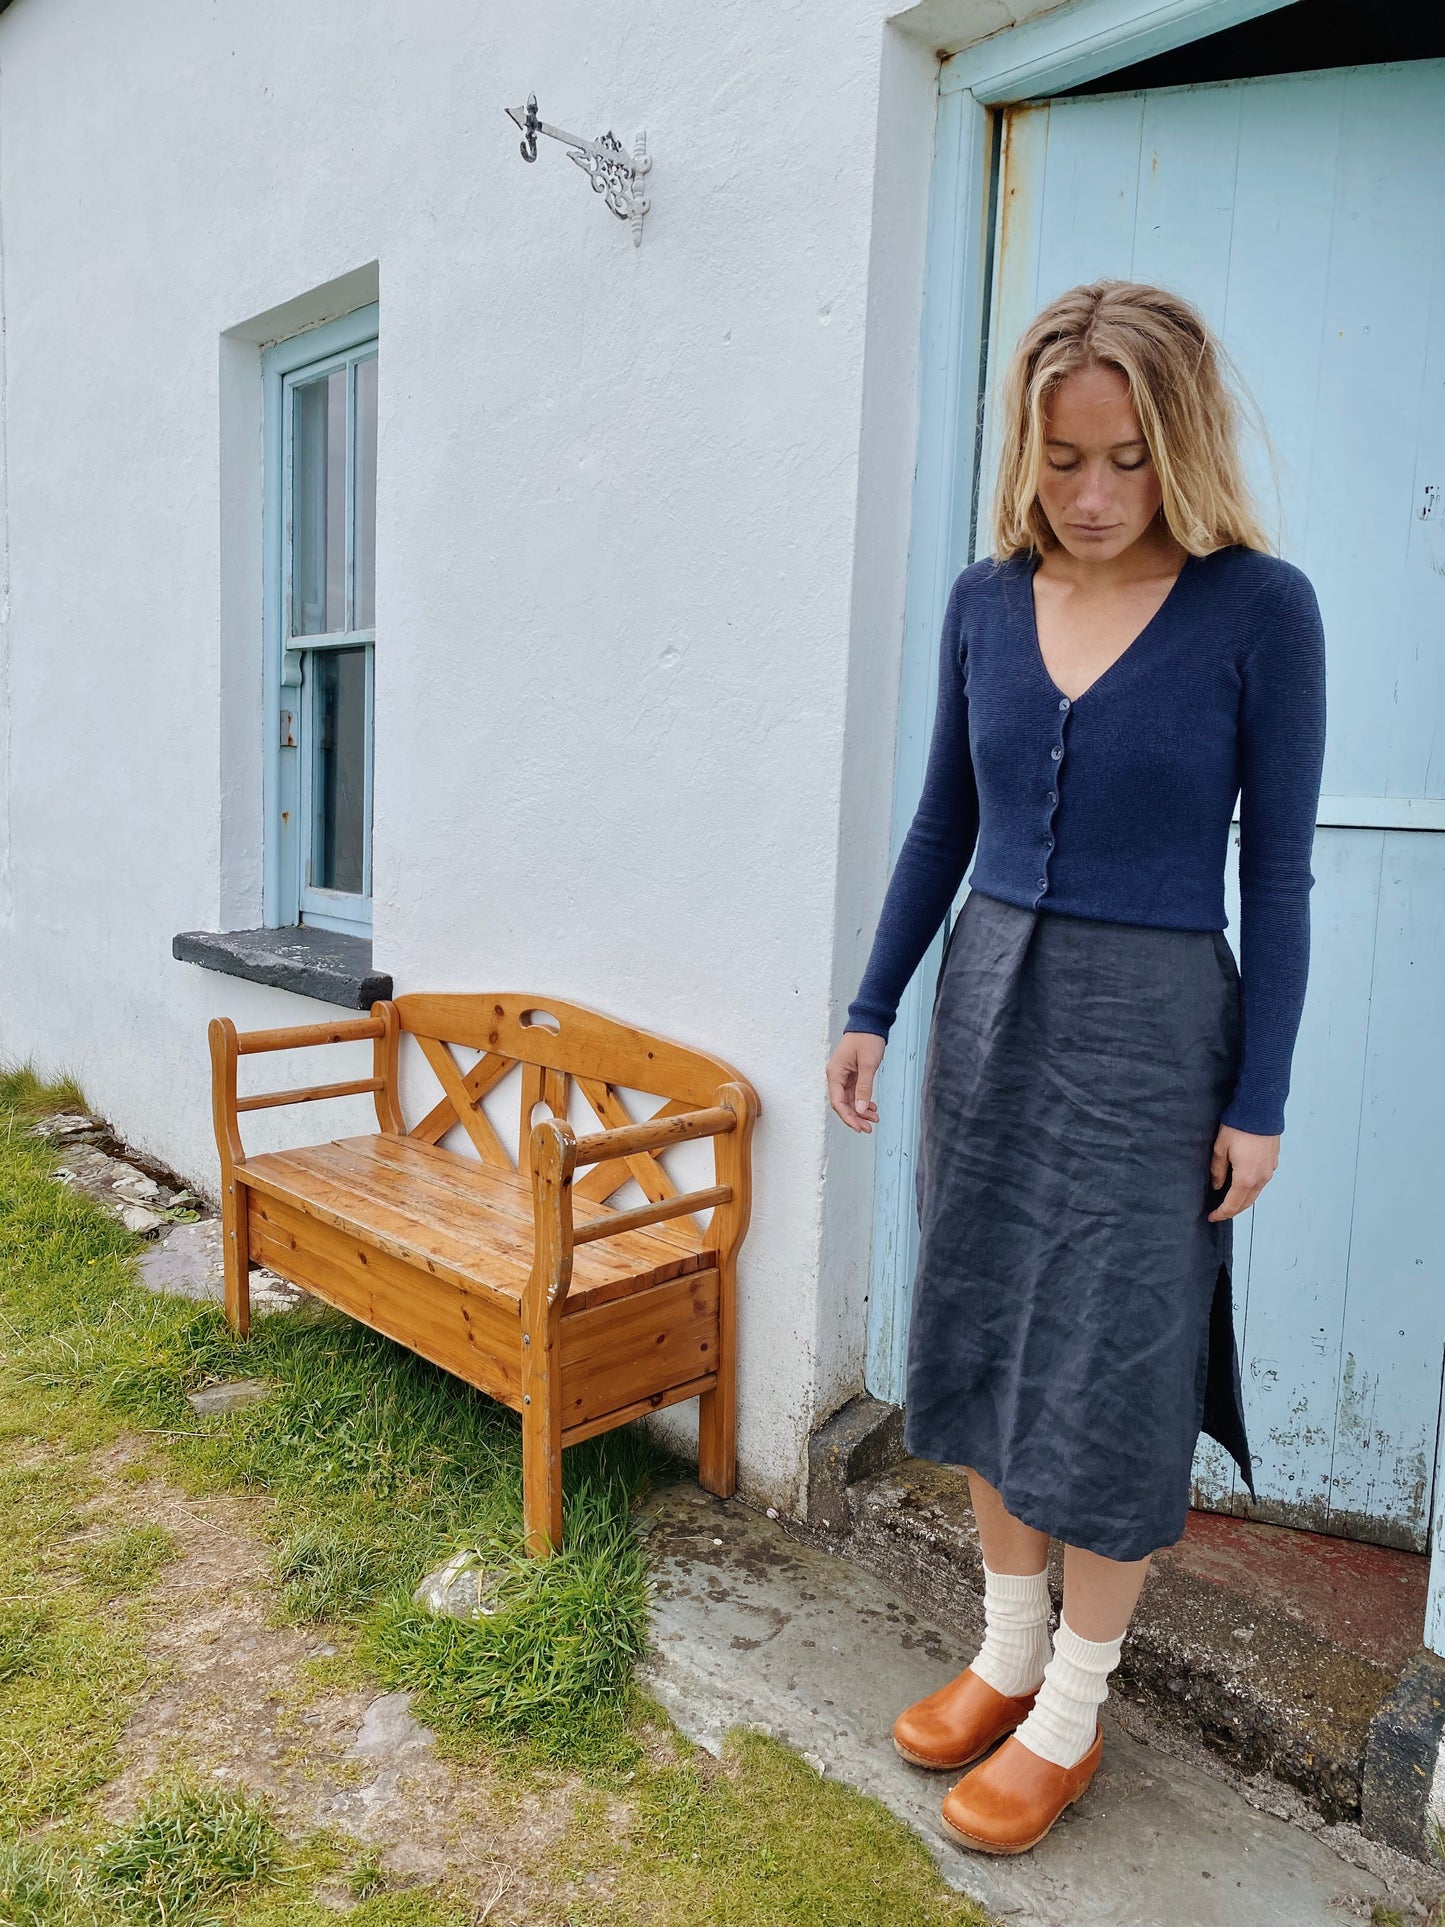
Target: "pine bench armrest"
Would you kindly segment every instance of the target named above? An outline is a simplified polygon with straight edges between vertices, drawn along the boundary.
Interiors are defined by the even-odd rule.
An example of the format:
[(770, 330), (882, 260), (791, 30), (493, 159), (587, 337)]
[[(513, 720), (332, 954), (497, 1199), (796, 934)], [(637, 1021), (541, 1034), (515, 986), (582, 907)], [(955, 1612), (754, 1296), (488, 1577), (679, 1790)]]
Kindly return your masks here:
[(604, 1130), (575, 1140), (573, 1161), (576, 1166), (585, 1166), (633, 1155), (639, 1152), (665, 1149), (672, 1144), (702, 1137), (719, 1135), (737, 1129), (737, 1114), (726, 1105), (677, 1114), (662, 1120)]
[[(241, 1033), (229, 1018), (213, 1018), (208, 1028), (212, 1068), (213, 1117), (224, 1160), (227, 1149), (232, 1164), (245, 1161), (237, 1121), (241, 1113), (323, 1099), (373, 1093), (382, 1130), (397, 1128), (393, 1074), (398, 1026), (395, 1005), (380, 1001), (368, 1017)], [(374, 1045), (374, 1068), (372, 1077), (238, 1097), (237, 1064), (241, 1056), (329, 1044), (370, 1040)]]
[[(566, 1121), (553, 1117), (534, 1125), (530, 1145), (535, 1221), (535, 1259), (528, 1299), (534, 1318), (559, 1305), (570, 1284), (573, 1247), (711, 1208), (745, 1204), (747, 1194), (746, 1143), (729, 1159), (722, 1148), (756, 1112), (756, 1097), (741, 1085), (725, 1084), (717, 1091), (720, 1104), (641, 1124), (616, 1128), (578, 1138)], [(717, 1140), (715, 1186), (679, 1194), (579, 1225), (574, 1224), (571, 1187), (575, 1170), (706, 1136)], [(732, 1228), (723, 1226), (721, 1236), (726, 1242)]]

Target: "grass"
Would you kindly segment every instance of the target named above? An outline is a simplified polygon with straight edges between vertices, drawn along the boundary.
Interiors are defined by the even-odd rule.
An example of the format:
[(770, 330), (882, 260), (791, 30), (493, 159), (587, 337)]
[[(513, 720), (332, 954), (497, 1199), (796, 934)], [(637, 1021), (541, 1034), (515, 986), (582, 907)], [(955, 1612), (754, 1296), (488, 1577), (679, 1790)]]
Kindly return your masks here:
[[(980, 1927), (987, 1918), (973, 1901), (945, 1889), (925, 1848), (911, 1831), (881, 1806), (820, 1775), (791, 1749), (765, 1736), (736, 1731), (727, 1737), (720, 1765), (691, 1754), (648, 1775), (637, 1791), (627, 1849), (617, 1860), (612, 1893), (594, 1912), (574, 1903), (569, 1915), (574, 1927), (613, 1927), (613, 1923), (688, 1922), (690, 1927), (959, 1927)], [(776, 1824), (783, 1815), (798, 1816), (792, 1824)]]
[[(116, 1768), (122, 1723), (149, 1683), (144, 1641), (148, 1595), (176, 1548), (161, 1528), (143, 1525), (102, 1532), (85, 1517), (96, 1483), (84, 1454), (124, 1433), (148, 1433), (168, 1475), (198, 1493), (227, 1488), (266, 1496), (284, 1617), (328, 1624), (339, 1653), (317, 1664), (316, 1685), (404, 1687), (453, 1751), (524, 1769), (572, 1786), (573, 1824), (537, 1874), (538, 1909), (497, 1914), (584, 1927), (983, 1927), (982, 1911), (944, 1888), (919, 1841), (875, 1804), (820, 1777), (787, 1749), (753, 1735), (733, 1735), (720, 1765), (691, 1752), (630, 1684), (646, 1630), (648, 1573), (628, 1515), (659, 1464), (645, 1438), (625, 1430), (567, 1453), (567, 1546), (545, 1564), (521, 1554), (519, 1432), (513, 1416), (365, 1328), (316, 1308), (259, 1320), (248, 1344), (235, 1343), (214, 1307), (150, 1295), (132, 1277), (138, 1242), (85, 1198), (53, 1181), (54, 1151), (24, 1128), (45, 1110), (85, 1108), (82, 1095), (0, 1075), (0, 1517), (0, 1922), (5, 1927), (205, 1927), (321, 1927), (343, 1916), (356, 1927), (469, 1927), (485, 1910), (390, 1880), (374, 1849), (320, 1840), (286, 1843), (263, 1805), (200, 1781), (158, 1787), (134, 1824), (119, 1832), (98, 1821), (93, 1795)], [(467, 1547), (500, 1576), (493, 1614), (475, 1623), (433, 1618), (409, 1600), (418, 1575)], [(200, 1420), (186, 1392), (234, 1377), (263, 1377), (273, 1389), (265, 1402)]]
[[(25, 1073), (0, 1078), (0, 1130), (6, 1130), (0, 1226), (0, 1343), (40, 1388), (67, 1401), (90, 1437), (95, 1414), (165, 1435), (172, 1469), (195, 1487), (261, 1490), (273, 1497), (284, 1610), (295, 1621), (351, 1622), (362, 1634), (365, 1657), (382, 1683), (414, 1689), (428, 1717), (446, 1732), (525, 1742), (536, 1756), (565, 1765), (613, 1765), (627, 1752), (628, 1680), (646, 1637), (647, 1568), (627, 1515), (660, 1461), (641, 1434), (625, 1430), (567, 1453), (567, 1541), (561, 1556), (543, 1564), (525, 1558), (522, 1545), (520, 1431), (512, 1414), (364, 1326), (319, 1309), (257, 1320), (250, 1341), (235, 1342), (214, 1306), (155, 1296), (135, 1286), (129, 1268), (138, 1241), (49, 1176), (54, 1155), (15, 1127), (54, 1100)], [(409, 1599), (418, 1577), (465, 1547), (503, 1575), (496, 1614), (477, 1623), (439, 1622)], [(274, 1389), (264, 1403), (198, 1420), (185, 1394), (209, 1382), (247, 1376), (265, 1378)], [(116, 1548), (114, 1590), (122, 1589), (125, 1552)]]
[(172, 1535), (159, 1526), (148, 1524), (121, 1529), (95, 1545), (83, 1548), (77, 1555), (77, 1568), (93, 1585), (114, 1593), (139, 1592), (151, 1586), (164, 1565), (176, 1555), (176, 1546)]
[(219, 1920), (218, 1907), (234, 1899), (239, 1891), (283, 1876), (283, 1842), (264, 1804), (233, 1792), (182, 1785), (155, 1794), (132, 1826), (111, 1840), (95, 1858), (89, 1877), (98, 1895), (112, 1902), (120, 1916), (148, 1927), (210, 1927)]
[(47, 1456), (34, 1462), (0, 1460), (0, 1602), (0, 1813), (11, 1827), (31, 1827), (62, 1817), (107, 1776), (126, 1707), (146, 1678), (139, 1606), (133, 1598), (116, 1601), (113, 1587), (88, 1569), (80, 1507), (89, 1492), (65, 1458)]

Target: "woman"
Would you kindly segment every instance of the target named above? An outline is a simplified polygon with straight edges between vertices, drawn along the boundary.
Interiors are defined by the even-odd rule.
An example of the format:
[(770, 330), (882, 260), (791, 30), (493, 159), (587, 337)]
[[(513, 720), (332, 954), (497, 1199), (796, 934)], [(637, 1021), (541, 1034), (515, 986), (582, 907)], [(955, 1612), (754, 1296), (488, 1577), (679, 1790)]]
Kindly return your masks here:
[[(985, 1642), (966, 1672), (898, 1716), (893, 1737), (904, 1758), (932, 1769), (973, 1765), (945, 1797), (942, 1817), (954, 1837), (984, 1852), (1024, 1852), (1086, 1788), (1101, 1756), (1100, 1707), (1153, 1552), (1181, 1535), (1200, 1429), (1227, 1446), (1254, 1495), (1233, 1331), (1230, 1221), (1253, 1203), (1274, 1172), (1307, 969), (1309, 866), (1324, 737), (1324, 649), (1316, 598), (1305, 575), (1270, 552), (1241, 475), (1234, 408), (1207, 325), (1186, 301), (1152, 286), (1101, 281), (1053, 301), (1023, 334), (1006, 380), (992, 556), (957, 576), (943, 622), (937, 714), (921, 801), (889, 885), (867, 970), (827, 1073), (831, 1106), (857, 1132), (877, 1121), (872, 1089), (899, 998), (973, 863), (971, 889), (944, 950), (924, 1070), (917, 1183), (921, 1236), (909, 1343), (906, 1445), (916, 1456), (966, 1466), (985, 1566)], [(1225, 861), (1235, 797), (1240, 799), (1241, 969), (1223, 937)], [(1050, 1643), (1049, 1538), (1065, 1542), (1063, 1614)]]

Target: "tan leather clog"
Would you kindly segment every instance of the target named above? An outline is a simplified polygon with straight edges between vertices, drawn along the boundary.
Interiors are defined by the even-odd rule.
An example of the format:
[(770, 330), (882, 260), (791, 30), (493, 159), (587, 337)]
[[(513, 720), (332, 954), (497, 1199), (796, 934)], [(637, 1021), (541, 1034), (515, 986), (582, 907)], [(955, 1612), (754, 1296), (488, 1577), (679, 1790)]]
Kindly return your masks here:
[(1036, 1694), (1016, 1698), (1000, 1694), (969, 1668), (936, 1692), (906, 1708), (893, 1725), (893, 1741), (899, 1754), (912, 1764), (933, 1769), (948, 1769), (970, 1764), (1008, 1734), (1028, 1715)]
[(1093, 1777), (1102, 1753), (1102, 1731), (1100, 1727), (1088, 1752), (1071, 1768), (1061, 1768), (1035, 1754), (1013, 1735), (997, 1751), (970, 1771), (951, 1790), (942, 1804), (942, 1820), (948, 1832), (964, 1846), (992, 1854), (1022, 1854), (1041, 1840), (1068, 1805), (1079, 1798)]

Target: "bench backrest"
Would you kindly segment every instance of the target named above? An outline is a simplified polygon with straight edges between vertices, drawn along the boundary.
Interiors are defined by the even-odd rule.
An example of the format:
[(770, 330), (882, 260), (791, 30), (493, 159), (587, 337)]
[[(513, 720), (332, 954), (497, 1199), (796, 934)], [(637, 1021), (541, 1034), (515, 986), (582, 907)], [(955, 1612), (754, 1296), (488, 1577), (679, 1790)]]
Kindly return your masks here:
[[(710, 1106), (721, 1083), (747, 1083), (726, 1061), (641, 1030), (587, 1008), (530, 993), (407, 994), (394, 1001), (400, 1036), (412, 1036), (442, 1089), (441, 1099), (409, 1130), (394, 1106), (392, 1127), (434, 1145), (459, 1125), (484, 1163), (527, 1173), (531, 1127), (543, 1110), (566, 1120), (574, 1086), (605, 1128), (647, 1121), (631, 1114), (620, 1093), (625, 1089), (663, 1100), (650, 1116), (661, 1117)], [(679, 1191), (657, 1155), (641, 1154), (596, 1166), (576, 1181), (575, 1193), (601, 1202), (633, 1178), (654, 1203)], [(522, 1072), (520, 1114), (515, 1154), (489, 1119), (481, 1101), (519, 1064)], [(480, 1054), (464, 1070), (452, 1047)]]

